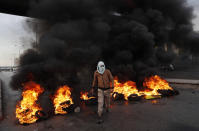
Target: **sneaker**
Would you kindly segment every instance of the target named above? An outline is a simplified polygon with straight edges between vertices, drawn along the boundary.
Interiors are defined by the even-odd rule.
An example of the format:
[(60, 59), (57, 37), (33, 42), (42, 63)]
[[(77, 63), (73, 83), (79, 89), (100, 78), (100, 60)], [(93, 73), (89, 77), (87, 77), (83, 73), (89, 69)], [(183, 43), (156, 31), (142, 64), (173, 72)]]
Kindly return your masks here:
[(101, 117), (99, 117), (97, 121), (97, 124), (99, 124), (103, 123), (103, 121)]
[(112, 112), (111, 111), (110, 108), (107, 108), (106, 111), (108, 113)]

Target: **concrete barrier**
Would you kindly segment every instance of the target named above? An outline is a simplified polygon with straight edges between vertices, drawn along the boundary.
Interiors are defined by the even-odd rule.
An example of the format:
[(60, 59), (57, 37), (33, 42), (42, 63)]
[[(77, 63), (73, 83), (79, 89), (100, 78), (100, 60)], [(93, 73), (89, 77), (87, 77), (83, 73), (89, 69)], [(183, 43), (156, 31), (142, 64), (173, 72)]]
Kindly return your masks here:
[(3, 118), (3, 110), (2, 105), (3, 107), (2, 98), (2, 81), (0, 79), (0, 120), (4, 119)]
[(195, 80), (185, 79), (180, 79), (170, 78), (165, 79), (170, 83), (173, 84), (188, 84), (199, 85), (199, 80)]

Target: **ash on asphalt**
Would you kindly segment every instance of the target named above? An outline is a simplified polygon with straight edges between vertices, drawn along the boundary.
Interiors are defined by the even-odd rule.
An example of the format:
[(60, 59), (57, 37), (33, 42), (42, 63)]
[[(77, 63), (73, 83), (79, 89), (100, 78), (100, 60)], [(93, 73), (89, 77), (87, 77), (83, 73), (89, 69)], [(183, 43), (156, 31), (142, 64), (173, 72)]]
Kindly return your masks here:
[(3, 101), (4, 119), (0, 123), (0, 131), (39, 131), (61, 131), (65, 130), (76, 131), (94, 131), (92, 130), (101, 131), (138, 131), (174, 131), (178, 130), (183, 131), (198, 131), (199, 129), (198, 120), (199, 122), (199, 114), (198, 110), (199, 106), (199, 90), (198, 85), (170, 85), (180, 91), (180, 95), (171, 97), (153, 100), (146, 100), (138, 102), (116, 102), (112, 103), (111, 109), (111, 113), (106, 113), (103, 117), (104, 123), (100, 125), (96, 124), (97, 116), (96, 114), (97, 106), (83, 106), (80, 113), (75, 113), (64, 115), (60, 115), (54, 116), (46, 120), (25, 126), (19, 125), (15, 116), (15, 106), (17, 102), (20, 98), (21, 92), (12, 90), (9, 85), (12, 73), (6, 72), (0, 72), (0, 78), (3, 82)]

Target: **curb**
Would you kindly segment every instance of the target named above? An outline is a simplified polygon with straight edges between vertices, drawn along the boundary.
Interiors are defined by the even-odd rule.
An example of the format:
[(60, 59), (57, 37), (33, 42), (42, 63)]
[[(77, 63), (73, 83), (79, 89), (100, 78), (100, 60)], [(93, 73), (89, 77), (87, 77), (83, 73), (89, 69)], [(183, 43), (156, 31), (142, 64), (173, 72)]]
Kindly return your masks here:
[(166, 78), (166, 81), (172, 84), (186, 84), (199, 85), (199, 80), (195, 80), (185, 79), (178, 79)]
[(3, 118), (3, 114), (2, 111), (3, 113), (2, 106), (3, 106), (2, 103), (2, 81), (0, 79), (0, 120), (4, 119)]

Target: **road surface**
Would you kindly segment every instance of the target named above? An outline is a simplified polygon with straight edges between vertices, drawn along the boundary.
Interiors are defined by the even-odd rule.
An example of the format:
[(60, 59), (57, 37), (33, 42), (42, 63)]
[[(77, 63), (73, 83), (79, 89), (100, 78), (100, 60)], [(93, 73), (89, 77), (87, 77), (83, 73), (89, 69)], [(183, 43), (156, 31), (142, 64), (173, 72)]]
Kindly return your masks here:
[(3, 82), (3, 96), (4, 116), (4, 120), (0, 122), (0, 131), (64, 131), (199, 131), (199, 110), (199, 89), (198, 85), (171, 85), (180, 91), (180, 95), (172, 97), (155, 100), (146, 100), (138, 102), (129, 102), (131, 103), (120, 102), (112, 103), (111, 113), (104, 115), (104, 123), (100, 125), (96, 124), (97, 117), (96, 116), (96, 106), (83, 107), (80, 113), (76, 113), (65, 115), (57, 115), (50, 118), (49, 119), (25, 126), (18, 124), (17, 120), (15, 117), (15, 107), (16, 103), (20, 98), (21, 91), (15, 91), (10, 88), (9, 82), (13, 73), (5, 72), (0, 72), (0, 78)]

